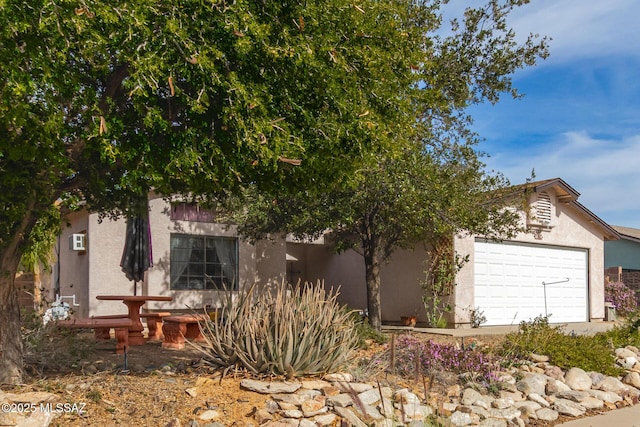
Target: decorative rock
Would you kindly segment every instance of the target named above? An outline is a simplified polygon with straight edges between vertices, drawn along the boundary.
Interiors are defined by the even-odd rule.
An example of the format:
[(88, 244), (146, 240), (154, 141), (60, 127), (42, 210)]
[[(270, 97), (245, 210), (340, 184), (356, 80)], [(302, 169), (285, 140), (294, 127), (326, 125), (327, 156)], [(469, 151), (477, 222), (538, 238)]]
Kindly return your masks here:
[(479, 416), (475, 414), (466, 413), (459, 411), (455, 411), (451, 416), (449, 421), (452, 425), (460, 427), (475, 424), (479, 422)]
[(544, 374), (534, 373), (526, 373), (523, 379), (516, 384), (516, 388), (520, 391), (527, 395), (531, 393), (536, 393), (540, 395), (544, 395), (547, 382), (547, 378)]
[(549, 379), (546, 386), (546, 393), (547, 395), (551, 395), (564, 391), (568, 391), (572, 390), (572, 388), (563, 382), (559, 380), (553, 379)]
[(321, 390), (324, 395), (328, 397), (333, 396), (335, 396), (341, 393), (341, 392), (340, 388), (330, 385), (331, 386), (323, 387)]
[(579, 402), (579, 403), (587, 409), (599, 409), (603, 407), (605, 403), (601, 400), (594, 397), (588, 396), (586, 398)]
[(471, 388), (466, 388), (463, 392), (461, 401), (463, 405), (472, 405), (477, 401), (481, 399), (482, 399), (482, 395), (477, 391)]
[(302, 380), (301, 385), (303, 389), (317, 390), (321, 390), (325, 387), (328, 387), (332, 385), (328, 381), (318, 380), (306, 380), (308, 381), (303, 381)]
[(296, 410), (298, 409), (298, 405), (291, 403), (282, 401), (278, 401), (280, 402), (277, 402), (280, 409), (280, 410), (284, 411), (291, 410)]
[(419, 402), (413, 402), (409, 403), (402, 403), (398, 406), (401, 412), (405, 417), (405, 419), (414, 420), (418, 419), (419, 420), (426, 418), (433, 414), (434, 412), (432, 408), (428, 406), (420, 404)]
[(564, 399), (572, 400), (572, 401), (580, 403), (581, 402), (587, 397), (590, 395), (584, 391), (570, 390), (568, 391), (562, 391), (556, 394), (556, 397)]
[(559, 416), (558, 412), (552, 409), (547, 408), (543, 408), (537, 411), (536, 412), (537, 417), (539, 420), (548, 421), (556, 421)]
[(369, 390), (373, 389), (373, 386), (369, 384), (361, 383), (335, 382), (337, 383), (332, 384), (337, 387), (342, 391), (345, 392), (358, 394)]
[(319, 425), (324, 427), (325, 426), (331, 426), (335, 424), (337, 417), (335, 414), (329, 413), (330, 414), (326, 414), (318, 415), (314, 417), (314, 421)]
[(517, 391), (514, 392), (505, 390), (500, 390), (499, 395), (500, 398), (506, 399), (510, 399), (515, 402), (518, 402), (526, 400), (522, 393)]
[(538, 402), (530, 401), (524, 401), (522, 402), (516, 402), (514, 406), (519, 410), (525, 415), (530, 418), (537, 418), (536, 412), (543, 407)]
[(215, 419), (220, 418), (221, 414), (217, 411), (213, 410), (206, 410), (200, 414), (198, 418), (201, 420), (205, 421), (209, 421)]
[(615, 354), (617, 358), (622, 359), (624, 359), (628, 357), (635, 357), (637, 356), (636, 352), (633, 351), (627, 348), (619, 348), (615, 350)]
[(543, 407), (550, 407), (550, 405), (548, 401), (541, 396), (536, 393), (530, 393), (528, 397), (529, 400), (538, 404)]
[(399, 402), (400, 403), (408, 403), (419, 402), (420, 399), (413, 393), (406, 389), (401, 389), (396, 392), (394, 396), (395, 401)]
[(353, 381), (353, 377), (351, 374), (347, 373), (332, 373), (324, 376), (324, 380), (331, 382), (346, 382), (348, 383)]
[(371, 405), (380, 401), (381, 399), (380, 393), (376, 390), (375, 389), (371, 389), (364, 392), (360, 393), (359, 393), (357, 397), (359, 401), (366, 405)]
[(596, 384), (596, 388), (600, 390), (613, 392), (619, 394), (627, 390), (628, 387), (616, 378), (612, 377), (606, 377), (605, 379)]
[(576, 417), (584, 415), (586, 411), (585, 407), (575, 402), (565, 399), (559, 399), (554, 403), (553, 408), (560, 414), (567, 415)]
[(592, 385), (591, 379), (584, 370), (575, 367), (568, 370), (565, 376), (565, 382), (571, 389), (576, 390), (589, 390)]
[(561, 368), (560, 368), (556, 366), (548, 366), (545, 370), (545, 375), (554, 379), (563, 381), (565, 375)]
[(549, 361), (549, 356), (544, 355), (540, 355), (533, 353), (530, 356), (530, 360), (536, 363), (544, 363)]
[(317, 424), (314, 422), (310, 420), (306, 419), (301, 419), (298, 425), (297, 423), (297, 426), (300, 427), (317, 427)]
[(514, 401), (510, 399), (500, 398), (499, 399), (495, 399), (491, 404), (492, 407), (498, 409), (505, 409), (514, 405)]
[(302, 397), (312, 399), (322, 395), (322, 394), (319, 390), (311, 389), (304, 389), (302, 388), (296, 392), (296, 394)]
[(640, 389), (640, 373), (636, 372), (631, 372), (625, 376), (622, 381), (625, 384), (630, 385), (636, 388)]
[(338, 415), (346, 420), (351, 426), (356, 427), (368, 427), (350, 408), (335, 407), (335, 411)]
[(448, 386), (446, 389), (446, 396), (449, 397), (459, 397), (462, 390), (460, 385), (459, 384), (455, 384), (455, 385)]
[(603, 401), (606, 403), (615, 403), (620, 401), (623, 399), (617, 394), (612, 392), (608, 392), (600, 390), (588, 390), (587, 393), (591, 396)]
[(507, 427), (508, 425), (507, 421), (502, 419), (488, 418), (482, 421), (479, 425), (481, 427)]
[(622, 367), (627, 370), (631, 369), (638, 363), (638, 359), (634, 356), (630, 356), (632, 357), (627, 357), (623, 359), (618, 359), (616, 362)]
[(278, 403), (275, 401), (270, 399), (265, 402), (265, 408), (270, 414), (274, 414), (275, 413), (280, 409)]
[(293, 393), (301, 388), (301, 383), (268, 382), (249, 379), (243, 379), (240, 384), (241, 388), (263, 394), (284, 393)]
[(254, 417), (255, 421), (259, 424), (261, 425), (268, 421), (274, 420), (273, 419), (272, 413), (271, 413), (266, 409), (260, 409), (255, 412)]
[(292, 418), (297, 419), (303, 418), (304, 416), (303, 412), (297, 409), (288, 409), (290, 410), (286, 410), (282, 411), (282, 415), (288, 418)]
[(301, 409), (305, 417), (311, 417), (327, 412), (328, 410), (323, 401), (322, 402), (311, 399), (310, 400), (304, 401), (301, 406)]
[(196, 396), (197, 398), (197, 390), (194, 386), (194, 388), (187, 388), (185, 391), (188, 395), (195, 398)]
[(347, 407), (353, 405), (353, 400), (351, 396), (347, 394), (342, 394), (328, 398), (328, 403), (329, 403), (336, 407)]
[(503, 409), (492, 408), (489, 410), (491, 418), (496, 418), (508, 420), (512, 420), (521, 416), (522, 412), (518, 409), (514, 407), (511, 407)]
[(273, 400), (277, 401), (278, 402), (283, 402), (295, 405), (301, 405), (303, 401), (307, 400), (309, 398), (306, 398), (297, 394), (275, 394), (271, 396)]

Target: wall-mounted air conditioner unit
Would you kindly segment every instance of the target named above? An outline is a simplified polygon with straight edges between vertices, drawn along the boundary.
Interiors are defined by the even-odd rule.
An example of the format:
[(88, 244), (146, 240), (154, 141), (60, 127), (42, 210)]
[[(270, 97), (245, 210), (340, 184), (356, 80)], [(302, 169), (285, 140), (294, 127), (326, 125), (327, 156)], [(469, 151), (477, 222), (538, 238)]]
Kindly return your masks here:
[(69, 235), (69, 250), (76, 251), (85, 251), (86, 249), (86, 239), (85, 234), (76, 233)]

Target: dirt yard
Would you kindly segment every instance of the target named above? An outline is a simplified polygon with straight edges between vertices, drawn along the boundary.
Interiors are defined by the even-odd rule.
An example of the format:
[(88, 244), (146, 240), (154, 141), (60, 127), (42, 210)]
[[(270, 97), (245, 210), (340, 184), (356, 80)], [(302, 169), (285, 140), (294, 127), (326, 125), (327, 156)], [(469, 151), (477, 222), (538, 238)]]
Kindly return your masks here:
[[(67, 426), (105, 426), (128, 425), (163, 427), (178, 418), (182, 426), (203, 425), (213, 421), (220, 421), (226, 426), (242, 426), (255, 425), (252, 415), (257, 408), (264, 408), (267, 396), (240, 389), (239, 381), (249, 375), (241, 372), (230, 372), (223, 376), (201, 361), (201, 353), (188, 346), (183, 350), (164, 350), (159, 343), (148, 343), (143, 346), (132, 347), (126, 358), (114, 353), (114, 340), (95, 344), (95, 350), (76, 363), (63, 363), (50, 368), (39, 366), (39, 371), (27, 366), (31, 374), (25, 385), (11, 389), (3, 388), (5, 392), (45, 391), (57, 394), (63, 402), (83, 409), (61, 415), (52, 425)], [(474, 341), (480, 345), (492, 346), (502, 342), (503, 336), (465, 337), (467, 343)], [(372, 381), (381, 380), (392, 382), (395, 386), (421, 387), (408, 380), (385, 375), (384, 379), (371, 377)], [(442, 342), (453, 343), (461, 341), (449, 336), (429, 334), (417, 334), (422, 338)], [(385, 350), (383, 345), (373, 345), (357, 354), (360, 359)], [(206, 421), (209, 416), (216, 417), (211, 421)], [(553, 424), (534, 424), (539, 427)], [(87, 342), (93, 337), (87, 334)]]

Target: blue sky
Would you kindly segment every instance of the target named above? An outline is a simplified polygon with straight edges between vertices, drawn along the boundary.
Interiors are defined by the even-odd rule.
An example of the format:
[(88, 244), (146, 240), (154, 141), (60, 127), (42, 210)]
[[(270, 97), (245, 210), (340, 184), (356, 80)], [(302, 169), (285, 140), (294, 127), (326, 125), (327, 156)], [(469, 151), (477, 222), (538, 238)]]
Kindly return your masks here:
[[(580, 202), (609, 224), (640, 228), (640, 3), (636, 0), (532, 0), (530, 4), (518, 8), (509, 19), (511, 27), (522, 37), (534, 32), (551, 37), (549, 58), (532, 68), (520, 71), (514, 77), (514, 85), (526, 96), (518, 101), (505, 97), (496, 106), (484, 105), (474, 107), (470, 112), (475, 120), (474, 128), (483, 139), (478, 148), (491, 156), (485, 160), (489, 168), (501, 172), (514, 184), (525, 182), (534, 168), (537, 180), (560, 177), (580, 193)], [(460, 11), (468, 4), (484, 4), (478, 1), (452, 0), (447, 9)]]

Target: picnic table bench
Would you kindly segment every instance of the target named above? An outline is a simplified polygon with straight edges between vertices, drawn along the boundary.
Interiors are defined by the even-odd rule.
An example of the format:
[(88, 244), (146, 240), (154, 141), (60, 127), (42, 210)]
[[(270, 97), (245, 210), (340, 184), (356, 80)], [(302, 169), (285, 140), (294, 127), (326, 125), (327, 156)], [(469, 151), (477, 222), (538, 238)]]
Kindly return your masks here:
[(57, 327), (62, 328), (70, 328), (81, 329), (79, 328), (93, 329), (95, 334), (99, 329), (102, 334), (105, 328), (108, 336), (110, 328), (114, 328), (116, 340), (116, 354), (123, 354), (129, 345), (128, 337), (129, 335), (129, 329), (133, 322), (128, 318), (107, 318), (103, 319), (93, 318), (75, 318), (77, 319), (61, 320), (56, 323)]
[(193, 314), (185, 314), (181, 315), (172, 315), (163, 318), (163, 324), (162, 329), (164, 337), (162, 347), (172, 349), (183, 349), (185, 346), (186, 339), (196, 342), (200, 341), (204, 341), (204, 337), (201, 332), (199, 322), (207, 320), (208, 316)]
[[(172, 314), (169, 312), (149, 312), (147, 313), (141, 313), (140, 318), (146, 319), (146, 321), (148, 332), (148, 340), (163, 340), (162, 329), (162, 319)], [(119, 319), (128, 318), (128, 313), (121, 313), (123, 314), (104, 315), (92, 316), (93, 319)], [(105, 328), (101, 329), (95, 329), (96, 339), (110, 339), (109, 328)]]

